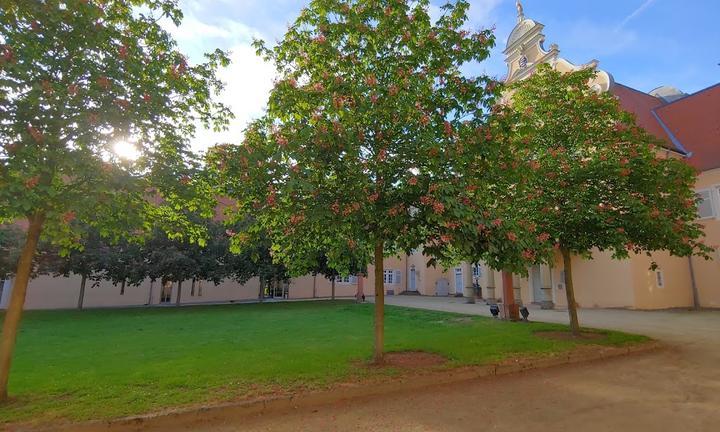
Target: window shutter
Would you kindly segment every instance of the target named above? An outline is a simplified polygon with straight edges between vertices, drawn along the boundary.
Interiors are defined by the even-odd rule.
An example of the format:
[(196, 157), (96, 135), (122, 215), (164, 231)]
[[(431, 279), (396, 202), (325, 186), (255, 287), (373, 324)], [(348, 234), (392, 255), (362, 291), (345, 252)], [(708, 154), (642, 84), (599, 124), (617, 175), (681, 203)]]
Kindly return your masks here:
[(396, 284), (400, 284), (401, 282), (401, 271), (399, 270), (395, 270), (394, 278), (393, 282)]

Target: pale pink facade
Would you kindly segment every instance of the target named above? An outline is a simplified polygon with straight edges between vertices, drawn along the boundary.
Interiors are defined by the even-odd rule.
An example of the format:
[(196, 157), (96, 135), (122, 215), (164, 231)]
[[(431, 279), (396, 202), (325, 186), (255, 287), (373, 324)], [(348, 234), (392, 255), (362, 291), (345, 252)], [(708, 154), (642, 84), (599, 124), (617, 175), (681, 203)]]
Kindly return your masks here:
[[(652, 258), (660, 267), (656, 270), (650, 270), (651, 258), (637, 255), (623, 261), (613, 260), (608, 253), (595, 252), (592, 260), (573, 257), (573, 270), (576, 299), (580, 307), (652, 309), (683, 308), (694, 306), (720, 308), (720, 206), (720, 104), (720, 87), (698, 96), (704, 106), (680, 110), (683, 95), (664, 87), (647, 94), (614, 82), (612, 75), (598, 69), (598, 75), (590, 85), (598, 91), (609, 91), (618, 97), (624, 109), (636, 113), (639, 124), (665, 140), (669, 146), (661, 151), (668, 157), (686, 157), (699, 171), (696, 190), (706, 198), (700, 210), (708, 244), (717, 248), (712, 261), (672, 257), (665, 253), (657, 253)], [(398, 295), (409, 293), (428, 296), (471, 296), (473, 283), (479, 284), (483, 298), (494, 300), (501, 296), (501, 274), (481, 264), (476, 267), (464, 262), (449, 268), (426, 267), (427, 258), (419, 251), (410, 255), (387, 258), (384, 263), (384, 285), (387, 294)], [(541, 24), (519, 15), (517, 25), (509, 37), (505, 53), (508, 66), (508, 82), (528, 77), (536, 65), (547, 62), (563, 72), (588, 67), (597, 68), (597, 60), (577, 66), (559, 56), (559, 47), (554, 44), (545, 51)], [(536, 303), (548, 307), (567, 307), (561, 260), (558, 256), (553, 266), (539, 266), (529, 269), (528, 277), (515, 277), (515, 297), (525, 304)], [(147, 282), (138, 287), (127, 287), (121, 296), (119, 287), (104, 281), (94, 288), (88, 281), (84, 302), (85, 307), (117, 307), (161, 304), (161, 286)], [(80, 283), (79, 277), (65, 278), (41, 277), (30, 282), (26, 303), (26, 309), (72, 308), (77, 306)], [(191, 283), (182, 284), (182, 304), (257, 301), (259, 293), (259, 281), (254, 279), (245, 284), (227, 281), (217, 286), (205, 281), (191, 296)], [(285, 292), (289, 299), (327, 298), (331, 296), (331, 282), (322, 276), (304, 276), (290, 281)], [(336, 297), (354, 297), (358, 291), (358, 278), (348, 277), (336, 283)], [(374, 275), (372, 266), (363, 282), (365, 295), (373, 295)], [(0, 297), (0, 307), (6, 307), (11, 283), (6, 281)], [(173, 284), (167, 304), (176, 304), (177, 284)], [(658, 110), (669, 124), (662, 124)], [(697, 133), (704, 128), (710, 132), (704, 135)], [(683, 133), (683, 124), (690, 133)], [(694, 121), (700, 124), (686, 126)]]

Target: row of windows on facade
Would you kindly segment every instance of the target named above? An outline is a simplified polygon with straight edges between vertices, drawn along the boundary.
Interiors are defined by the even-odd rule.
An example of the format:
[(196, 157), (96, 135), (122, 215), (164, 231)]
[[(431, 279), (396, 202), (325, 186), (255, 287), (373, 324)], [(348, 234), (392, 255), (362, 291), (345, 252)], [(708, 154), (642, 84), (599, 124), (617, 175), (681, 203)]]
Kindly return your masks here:
[[(385, 284), (401, 284), (402, 274), (401, 270), (387, 269), (389, 270), (384, 270), (383, 280)], [(336, 279), (336, 283), (343, 284), (357, 284), (357, 276), (338, 276)], [(481, 265), (473, 265), (473, 277), (478, 278), (482, 277), (483, 271)], [(454, 273), (462, 275), (462, 269), (456, 268)], [(410, 271), (414, 271), (414, 267)]]
[[(401, 284), (401, 271), (399, 270), (389, 269), (384, 271), (384, 275), (383, 279), (385, 284)], [(357, 276), (339, 276), (334, 280), (339, 284), (357, 284)]]

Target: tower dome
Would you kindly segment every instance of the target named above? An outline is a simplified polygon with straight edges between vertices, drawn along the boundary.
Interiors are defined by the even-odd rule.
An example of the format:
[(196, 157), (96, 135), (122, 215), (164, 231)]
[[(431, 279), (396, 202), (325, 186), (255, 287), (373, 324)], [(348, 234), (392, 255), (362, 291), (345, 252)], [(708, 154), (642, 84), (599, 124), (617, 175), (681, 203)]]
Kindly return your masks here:
[(531, 19), (523, 18), (516, 26), (513, 30), (508, 38), (506, 46), (506, 50), (509, 49), (516, 43), (525, 35), (529, 33), (538, 26), (537, 22)]
[(649, 92), (650, 95), (663, 99), (667, 103), (668, 103), (681, 98), (688, 95), (687, 94), (674, 87), (665, 85), (657, 88)]

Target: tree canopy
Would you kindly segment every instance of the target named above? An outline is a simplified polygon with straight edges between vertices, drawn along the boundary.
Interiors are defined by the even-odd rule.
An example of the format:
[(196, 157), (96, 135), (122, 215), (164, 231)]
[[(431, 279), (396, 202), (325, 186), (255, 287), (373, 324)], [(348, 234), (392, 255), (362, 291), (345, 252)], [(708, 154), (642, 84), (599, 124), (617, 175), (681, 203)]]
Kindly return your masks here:
[[(216, 75), (218, 68), (228, 64), (227, 54), (219, 50), (207, 54), (204, 62), (192, 65), (177, 48), (176, 43), (159, 22), (164, 17), (178, 26), (183, 16), (174, 0), (4, 0), (0, 16), (0, 217), (0, 224), (26, 218), (29, 223), (27, 239), (19, 260), (12, 297), (4, 322), (0, 350), (0, 398), (5, 398), (10, 361), (36, 247), (41, 235), (65, 250), (79, 245), (83, 232), (75, 230), (74, 219), (96, 228), (104, 238), (143, 237), (158, 225), (174, 236), (202, 242), (204, 231), (190, 222), (179, 209), (211, 216), (215, 202), (196, 174), (199, 168), (189, 151), (189, 142), (198, 124), (219, 129), (225, 127), (232, 114), (215, 97), (223, 86)], [(113, 152), (118, 145), (134, 146), (138, 154), (137, 160), (123, 160)]]
[(7, 279), (13, 275), (16, 269), (17, 263), (24, 239), (24, 233), (22, 229), (15, 225), (5, 225), (0, 227), (0, 281)]
[[(439, 225), (456, 223), (477, 210), (468, 198), (466, 173), (490, 148), (475, 140), (493, 102), (495, 82), (485, 75), (471, 75), (462, 67), (485, 60), (495, 40), (491, 30), (471, 31), (467, 26), (468, 1), (461, 0), (443, 5), (438, 21), (431, 20), (428, 0), (413, 2), (394, 0), (312, 0), (273, 49), (257, 41), (257, 52), (276, 65), (278, 76), (268, 104), (267, 114), (250, 125), (241, 146), (217, 146), (210, 155), (210, 165), (217, 169), (222, 192), (238, 202), (230, 221), (253, 215), (254, 224), (232, 238), (237, 250), (263, 232), (271, 239), (273, 258), (287, 266), (292, 275), (305, 274), (314, 266), (318, 250), (327, 254), (328, 265), (344, 275), (350, 271), (349, 249), (364, 262), (374, 261), (382, 275), (382, 256), (404, 250), (408, 251), (426, 242)], [(376, 325), (382, 327), (382, 276), (376, 281), (377, 308)], [(376, 359), (381, 360), (381, 329), (376, 333)]]
[[(509, 130), (506, 148), (515, 161), (507, 168), (522, 172), (522, 180), (514, 185), (506, 203), (509, 214), (528, 225), (545, 241), (538, 244), (542, 249), (528, 252), (540, 254), (552, 244), (565, 258), (567, 293), (572, 315), (575, 309), (569, 256), (576, 254), (590, 259), (594, 250), (607, 251), (620, 260), (636, 253), (652, 256), (652, 252), (666, 251), (675, 256), (701, 255), (706, 257), (710, 249), (702, 243), (702, 226), (696, 222), (695, 172), (680, 156), (662, 147), (662, 142), (637, 125), (634, 115), (622, 110), (617, 99), (611, 93), (598, 93), (587, 85), (594, 74), (594, 70), (566, 73), (555, 72), (547, 65), (540, 65), (532, 76), (509, 87), (509, 102), (498, 111), (499, 123)], [(577, 328), (577, 316), (572, 325)]]

